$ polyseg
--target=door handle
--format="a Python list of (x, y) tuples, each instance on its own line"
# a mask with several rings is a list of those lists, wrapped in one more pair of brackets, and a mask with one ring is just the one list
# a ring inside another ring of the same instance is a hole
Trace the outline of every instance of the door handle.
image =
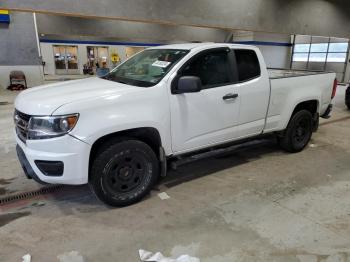
[(236, 99), (238, 96), (238, 94), (229, 93), (231, 94), (226, 94), (223, 98), (223, 100), (229, 100)]

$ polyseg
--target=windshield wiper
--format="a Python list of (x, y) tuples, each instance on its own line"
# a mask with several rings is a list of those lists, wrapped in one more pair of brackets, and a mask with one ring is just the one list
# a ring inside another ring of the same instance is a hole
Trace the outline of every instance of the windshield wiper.
[(112, 80), (112, 76), (110, 75), (106, 75), (101, 77), (103, 79), (109, 80)]
[(106, 76), (102, 76), (101, 78), (112, 81), (124, 84), (127, 84), (127, 82), (117, 79), (116, 78), (115, 76), (111, 75), (104, 75)]
[(124, 84), (129, 84), (127, 82), (119, 80), (115, 80), (116, 82)]

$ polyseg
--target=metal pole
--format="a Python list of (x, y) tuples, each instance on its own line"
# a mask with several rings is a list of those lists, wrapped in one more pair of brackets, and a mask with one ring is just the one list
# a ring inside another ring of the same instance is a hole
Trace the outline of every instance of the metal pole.
[(308, 53), (308, 57), (307, 62), (306, 69), (309, 70), (309, 61), (310, 57), (311, 47), (313, 39), (313, 36), (311, 36), (310, 43), (310, 45)]
[(292, 69), (293, 65), (294, 50), (295, 48), (296, 35), (295, 34), (291, 37), (293, 37), (292, 48), (292, 53), (290, 63), (290, 69)]
[(43, 70), (40, 70), (42, 77), (42, 81), (44, 81), (44, 67), (42, 63), (42, 54), (40, 44), (38, 29), (37, 24), (36, 13), (33, 13), (34, 26), (36, 38), (36, 41), (38, 50), (38, 54), (41, 61), (40, 60), (41, 64), (41, 69)]
[(324, 71), (326, 71), (327, 65), (328, 61), (327, 63), (328, 58), (330, 43), (331, 43), (331, 39), (329, 36), (328, 41), (328, 43), (326, 57), (324, 65)]
[(347, 67), (349, 60), (350, 44), (349, 39), (348, 42), (348, 46), (346, 58), (344, 66), (344, 68), (342, 82), (345, 82), (346, 70), (347, 72)]

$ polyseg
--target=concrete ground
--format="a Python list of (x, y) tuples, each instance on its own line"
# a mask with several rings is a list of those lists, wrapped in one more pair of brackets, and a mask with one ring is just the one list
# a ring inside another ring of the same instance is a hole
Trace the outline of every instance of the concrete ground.
[[(152, 192), (144, 201), (129, 207), (118, 209), (109, 208), (97, 201), (86, 186), (66, 187), (51, 194), (0, 206), (0, 261), (20, 261), (23, 255), (30, 253), (33, 261), (56, 261), (69, 251), (76, 251), (87, 261), (139, 261), (138, 250), (161, 251), (164, 255), (175, 257), (185, 253), (199, 258), (204, 262), (251, 261), (292, 261), (311, 262), (350, 261), (350, 113), (344, 106), (344, 87), (339, 87), (333, 118), (322, 121), (319, 131), (315, 134), (309, 147), (299, 154), (288, 154), (280, 150), (274, 141), (264, 141), (258, 146), (189, 164), (171, 172)], [(5, 195), (38, 188), (35, 182), (25, 179), (15, 156), (12, 120), (13, 105), (0, 105), (0, 198)], [(0, 101), (13, 101), (14, 93), (0, 92)], [(166, 192), (171, 198), (162, 201), (157, 194), (161, 192)]]

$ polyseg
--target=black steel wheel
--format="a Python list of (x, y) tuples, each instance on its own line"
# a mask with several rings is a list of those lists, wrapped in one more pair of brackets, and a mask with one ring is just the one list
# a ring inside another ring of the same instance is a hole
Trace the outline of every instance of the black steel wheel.
[(293, 143), (298, 147), (302, 147), (308, 142), (309, 138), (310, 130), (312, 129), (311, 124), (308, 118), (300, 118), (296, 123), (294, 128), (293, 129), (293, 134), (292, 134), (294, 142), (293, 140)]
[(151, 148), (146, 144), (140, 141), (134, 140), (124, 140), (113, 144), (100, 151), (96, 157), (92, 165), (90, 185), (98, 198), (105, 203), (112, 206), (125, 206), (130, 205), (139, 201), (149, 192), (157, 179), (159, 174), (159, 165), (157, 157)]
[(293, 153), (302, 151), (306, 146), (309, 142), (311, 138), (313, 130), (313, 121), (312, 116), (310, 112), (306, 110), (301, 110), (293, 115), (283, 136), (279, 140), (280, 146), (285, 150)]

